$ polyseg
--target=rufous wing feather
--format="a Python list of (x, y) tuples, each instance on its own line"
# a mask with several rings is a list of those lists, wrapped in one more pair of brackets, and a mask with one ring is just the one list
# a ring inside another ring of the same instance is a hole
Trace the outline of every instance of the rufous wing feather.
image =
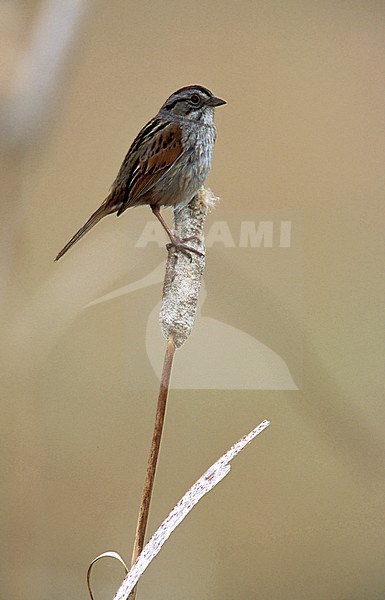
[(181, 129), (178, 123), (162, 123), (163, 127), (157, 131), (154, 125), (153, 143), (141, 145), (142, 151), (138, 150), (136, 160), (133, 160), (131, 169), (127, 178), (126, 182), (127, 188), (124, 195), (126, 199), (118, 211), (118, 216), (127, 208), (139, 204), (142, 197), (150, 192), (153, 187), (160, 182), (162, 178), (182, 155), (184, 150), (182, 142), (182, 136)]

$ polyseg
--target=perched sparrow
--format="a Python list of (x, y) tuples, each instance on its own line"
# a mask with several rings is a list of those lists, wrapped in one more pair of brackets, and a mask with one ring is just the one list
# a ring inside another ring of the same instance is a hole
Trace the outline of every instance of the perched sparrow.
[(119, 215), (131, 206), (149, 205), (167, 233), (173, 247), (185, 253), (192, 252), (202, 254), (184, 243), (189, 240), (178, 239), (170, 230), (160, 213), (160, 208), (171, 206), (179, 210), (187, 205), (204, 182), (211, 167), (212, 153), (216, 135), (214, 123), (214, 108), (227, 102), (213, 95), (211, 91), (199, 85), (194, 85), (179, 89), (168, 98), (157, 114), (138, 134), (127, 153), (108, 195), (102, 204), (56, 256), (57, 261), (103, 217), (112, 213)]

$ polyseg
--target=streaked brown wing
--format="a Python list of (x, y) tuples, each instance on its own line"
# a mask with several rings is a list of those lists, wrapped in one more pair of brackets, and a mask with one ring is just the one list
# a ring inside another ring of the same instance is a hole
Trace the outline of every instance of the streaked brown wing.
[(119, 216), (125, 209), (138, 203), (141, 197), (148, 193), (173, 165), (183, 152), (182, 138), (180, 126), (176, 123), (171, 123), (154, 118), (137, 136), (127, 154), (113, 186), (121, 204), (118, 211)]

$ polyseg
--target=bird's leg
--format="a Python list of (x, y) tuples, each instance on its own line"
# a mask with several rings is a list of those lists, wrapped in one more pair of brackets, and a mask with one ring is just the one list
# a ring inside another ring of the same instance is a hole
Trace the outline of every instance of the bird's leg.
[(180, 238), (174, 235), (161, 215), (159, 207), (153, 206), (151, 208), (153, 213), (157, 218), (166, 232), (169, 238), (171, 243), (166, 246), (168, 250), (172, 247), (181, 252), (187, 256), (191, 259), (190, 251), (200, 256), (205, 256), (202, 252), (192, 247), (185, 244), (185, 242), (192, 240), (197, 240), (197, 236), (192, 236), (184, 239), (180, 239)]

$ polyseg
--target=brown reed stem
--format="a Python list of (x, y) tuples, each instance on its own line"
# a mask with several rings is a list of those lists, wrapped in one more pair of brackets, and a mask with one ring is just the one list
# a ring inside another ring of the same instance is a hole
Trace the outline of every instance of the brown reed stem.
[[(170, 335), (167, 342), (158, 398), (156, 414), (145, 479), (139, 512), (132, 556), (132, 565), (143, 550), (146, 530), (148, 521), (151, 499), (155, 477), (157, 463), (164, 424), (170, 377), (175, 349), (174, 337)], [(135, 600), (137, 585), (129, 595), (130, 600)]]

